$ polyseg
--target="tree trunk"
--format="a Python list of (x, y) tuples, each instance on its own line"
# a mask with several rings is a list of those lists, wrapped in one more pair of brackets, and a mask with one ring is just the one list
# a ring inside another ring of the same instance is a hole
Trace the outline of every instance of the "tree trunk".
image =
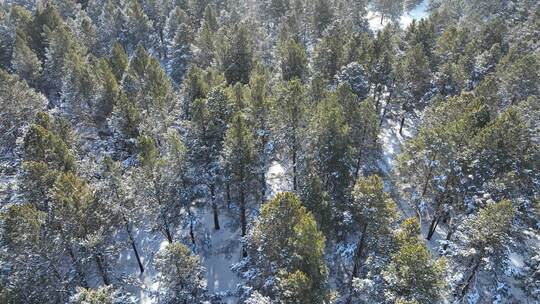
[(424, 196), (427, 191), (427, 189), (429, 182), (429, 181), (431, 178), (432, 173), (433, 169), (433, 166), (431, 165), (435, 159), (437, 155), (436, 151), (435, 153), (434, 153), (429, 165), (430, 166), (428, 172), (428, 176), (427, 174), (426, 180), (424, 184), (421, 197), (425, 197)]
[(296, 147), (294, 147), (292, 153), (292, 157), (293, 175), (293, 189), (296, 193), (297, 189), (297, 154)]
[(162, 215), (163, 225), (163, 230), (164, 228), (165, 235), (169, 243), (171, 243), (173, 242), (173, 238), (170, 230), (169, 227), (166, 217), (163, 213)]
[(431, 240), (432, 237), (438, 225), (440, 218), (440, 216), (435, 216), (432, 221), (429, 229), (428, 234), (426, 238), (428, 241)]
[[(244, 187), (242, 186), (241, 185), (240, 198), (240, 212), (241, 230), (241, 234), (243, 238), (246, 234), (247, 223), (246, 216), (245, 195)], [(243, 257), (247, 257), (247, 253), (243, 247), (242, 252)]]
[(123, 216), (124, 222), (126, 230), (127, 233), (134, 252), (135, 256), (137, 260), (141, 275), (144, 271), (144, 268), (137, 248), (128, 222), (124, 215)]
[(260, 176), (261, 182), (261, 204), (264, 203), (266, 194), (266, 176), (264, 170), (263, 171), (261, 174), (261, 178)]
[(364, 245), (365, 237), (367, 226), (365, 223), (362, 229), (362, 234), (357, 249), (355, 253), (353, 269), (351, 276), (351, 281), (352, 283), (352, 278), (357, 277), (360, 266), (360, 261)]
[(230, 182), (226, 182), (226, 193), (227, 205), (227, 209), (230, 209), (231, 201)]
[(110, 285), (110, 281), (109, 279), (106, 271), (103, 264), (103, 255), (102, 257), (101, 253), (95, 253), (94, 256), (98, 269), (102, 277), (103, 281), (105, 285)]
[(68, 253), (69, 253), (73, 265), (76, 271), (81, 283), (82, 287), (87, 288), (88, 288), (88, 284), (85, 278), (84, 273), (80, 268), (78, 261), (70, 245), (68, 244), (66, 244)]
[(453, 233), (452, 220), (452, 218), (450, 218), (448, 227), (448, 231), (446, 237), (446, 242), (443, 247), (443, 250), (446, 250), (448, 246), (448, 242), (451, 238)]
[(402, 132), (405, 120), (405, 114), (403, 114), (400, 124), (399, 134), (402, 135)]
[(361, 166), (361, 154), (359, 153), (358, 157), (357, 155), (357, 159), (355, 171), (354, 177), (356, 182), (357, 177), (358, 178)]
[(192, 244), (195, 245), (194, 227), (193, 226), (193, 216), (190, 208), (188, 206), (188, 214), (190, 222), (189, 227), (189, 231), (190, 239)]
[(380, 25), (383, 25), (384, 14), (382, 12), (381, 14)]
[(478, 269), (479, 268), (481, 259), (478, 259), (473, 268), (470, 275), (466, 281), (464, 286), (461, 292), (461, 298), (460, 296), (461, 300), (466, 294), (471, 285), (471, 284), (475, 277)]
[(346, 303), (350, 304), (352, 300), (352, 295), (353, 285), (352, 285), (354, 277), (356, 277), (360, 268), (360, 261), (364, 245), (366, 231), (367, 227), (367, 223), (363, 225), (361, 237), (358, 245), (356, 249), (353, 264), (353, 269), (351, 275), (351, 277), (349, 283), (349, 296)]
[(215, 188), (214, 184), (211, 184), (210, 186), (211, 198), (213, 213), (214, 226), (215, 230), (220, 230), (220, 227), (218, 213), (218, 209), (217, 204), (215, 198)]

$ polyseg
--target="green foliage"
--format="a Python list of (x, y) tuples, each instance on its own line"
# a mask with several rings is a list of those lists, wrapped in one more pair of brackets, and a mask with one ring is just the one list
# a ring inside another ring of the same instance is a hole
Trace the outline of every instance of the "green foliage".
[(63, 171), (75, 170), (75, 160), (66, 143), (58, 134), (55, 134), (54, 130), (50, 130), (43, 126), (34, 124), (30, 128), (27, 133), (24, 140), (25, 161), (43, 162), (47, 164), (50, 168)]
[(312, 284), (311, 280), (300, 270), (296, 270), (295, 272), (291, 273), (279, 273), (279, 287), (280, 298), (282, 303), (301, 304), (309, 304), (313, 303), (310, 297), (305, 297), (311, 292), (310, 288)]
[(29, 204), (22, 205), (13, 205), (8, 208), (6, 212), (0, 215), (0, 217), (3, 221), (3, 230), (2, 239), (7, 242), (12, 249), (24, 251), (34, 246), (38, 246), (41, 239), (41, 228), (45, 221), (46, 214), (43, 212), (38, 210), (33, 206)]
[(506, 245), (506, 241), (510, 236), (512, 222), (516, 212), (510, 200), (505, 199), (498, 202), (499, 203), (490, 204), (480, 210), (476, 216), (471, 221), (468, 226), (469, 244), (481, 257), (488, 255), (494, 255), (501, 251)]
[[(352, 201), (348, 207), (354, 221), (355, 227), (366, 227), (365, 232), (367, 238), (367, 243), (373, 242), (375, 245), (377, 240), (381, 240), (390, 236), (393, 226), (397, 219), (397, 205), (390, 197), (388, 193), (384, 191), (384, 186), (382, 178), (376, 175), (372, 175), (367, 177), (361, 177), (357, 179), (352, 192)], [(383, 242), (379, 242), (380, 245), (384, 245)]]
[(305, 50), (302, 45), (290, 38), (285, 42), (284, 42), (280, 49), (281, 63), (281, 71), (282, 77), (284, 81), (288, 81), (297, 78), (301, 80), (305, 78), (307, 70), (307, 56)]
[(198, 256), (193, 254), (189, 248), (179, 242), (175, 242), (169, 244), (164, 248), (158, 252), (155, 261), (156, 268), (160, 273), (158, 280), (160, 283), (160, 295), (158, 299), (158, 303), (176, 303), (186, 301), (202, 302), (205, 298), (205, 287), (203, 269), (200, 264), (200, 260)]
[(256, 157), (255, 150), (255, 142), (253, 137), (244, 117), (240, 114), (236, 114), (231, 120), (229, 127), (224, 137), (223, 150), (223, 155), (224, 167), (232, 182), (240, 188), (248, 189), (248, 183), (254, 178)]
[(115, 77), (117, 82), (121, 82), (123, 75), (127, 68), (129, 63), (127, 55), (124, 50), (121, 44), (117, 40), (113, 45), (109, 59), (109, 64)]
[(15, 71), (17, 75), (26, 80), (32, 86), (36, 87), (40, 79), (42, 69), (41, 62), (37, 56), (32, 49), (28, 46), (26, 41), (24, 37), (23, 38), (19, 32), (16, 35), (14, 47), (11, 61), (11, 65)]
[(322, 184), (325, 190), (334, 198), (338, 200), (344, 198), (346, 188), (350, 182), (349, 164), (350, 162), (350, 127), (347, 123), (344, 110), (338, 102), (336, 94), (331, 94), (318, 103), (311, 118), (307, 133), (308, 133), (309, 139), (306, 150), (309, 166), (313, 166), (316, 173), (321, 179)]
[(27, 125), (29, 122), (33, 121), (38, 112), (44, 110), (46, 106), (46, 100), (44, 96), (31, 89), (24, 81), (20, 81), (18, 77), (10, 74), (0, 68), (0, 106), (2, 109), (0, 116), (0, 150), (4, 153), (9, 153), (15, 147), (16, 139), (22, 135), (23, 127)]
[(314, 4), (313, 20), (312, 21), (314, 30), (317, 36), (321, 36), (323, 32), (330, 24), (332, 20), (333, 16), (333, 12), (330, 4), (328, 0), (316, 0)]
[[(326, 288), (327, 269), (324, 263), (323, 254), (325, 239), (321, 232), (317, 229), (317, 225), (312, 215), (306, 209), (295, 195), (291, 193), (280, 193), (261, 207), (261, 214), (256, 221), (252, 230), (248, 235), (247, 248), (251, 260), (258, 271), (255, 278), (249, 282), (256, 288), (261, 291), (271, 286), (263, 286), (266, 276), (272, 274), (277, 275), (281, 270), (291, 274), (285, 282), (292, 285), (293, 289), (308, 290), (302, 295), (311, 303), (322, 303), (327, 295)], [(309, 278), (308, 282), (303, 278)]]
[(418, 221), (409, 219), (404, 222), (402, 229), (398, 235), (399, 245), (398, 251), (392, 255), (392, 260), (383, 274), (391, 292), (390, 298), (401, 303), (436, 303), (440, 301), (443, 295), (445, 284), (444, 279), (446, 264), (444, 259), (434, 259), (426, 245), (421, 241), (416, 233), (420, 231)]
[(115, 300), (115, 295), (114, 291), (111, 286), (100, 287), (100, 288), (93, 289), (87, 288), (89, 289), (78, 287), (77, 292), (71, 299), (69, 303), (72, 304), (113, 304), (117, 303)]
[(246, 85), (249, 81), (250, 75), (253, 64), (253, 57), (254, 47), (252, 41), (253, 33), (248, 29), (249, 24), (241, 23), (243, 24), (236, 24), (233, 26), (224, 30), (223, 35), (223, 40), (219, 52), (221, 57), (220, 59), (221, 69), (224, 74), (228, 84), (234, 84), (238, 82)]

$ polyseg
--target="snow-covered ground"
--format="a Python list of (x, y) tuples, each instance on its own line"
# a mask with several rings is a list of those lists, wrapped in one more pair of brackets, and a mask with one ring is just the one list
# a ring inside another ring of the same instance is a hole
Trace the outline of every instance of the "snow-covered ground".
[[(412, 10), (403, 14), (400, 18), (400, 23), (401, 27), (405, 27), (409, 25), (413, 20), (419, 20), (428, 16), (429, 15), (428, 8), (428, 0), (423, 0), (419, 5)], [(375, 32), (380, 30), (386, 26), (390, 22), (391, 22), (389, 18), (384, 18), (381, 25), (380, 18), (381, 20), (381, 14), (372, 10), (368, 10), (367, 17), (370, 28)]]

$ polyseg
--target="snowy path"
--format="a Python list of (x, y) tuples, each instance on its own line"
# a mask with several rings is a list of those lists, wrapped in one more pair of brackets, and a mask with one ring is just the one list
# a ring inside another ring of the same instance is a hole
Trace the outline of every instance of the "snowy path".
[[(385, 191), (389, 192), (396, 203), (404, 218), (413, 217), (417, 216), (417, 208), (410, 203), (402, 198), (396, 186), (396, 182), (399, 177), (398, 172), (394, 169), (396, 165), (397, 159), (405, 140), (413, 136), (412, 132), (409, 126), (413, 126), (414, 122), (410, 119), (406, 119), (402, 134), (399, 133), (399, 119), (388, 115), (383, 122), (379, 138), (382, 148), (382, 158), (378, 161), (378, 166), (382, 173), (385, 185)], [(437, 254), (440, 243), (446, 236), (446, 230), (443, 224), (440, 223), (430, 241), (426, 241), (426, 243), (433, 253)], [(422, 236), (425, 237), (428, 232), (429, 222), (431, 219), (426, 217), (420, 213), (421, 217), (421, 226)]]
[[(407, 127), (404, 127), (403, 131), (403, 135), (399, 134), (399, 124), (398, 119), (394, 119), (390, 116), (387, 116), (383, 122), (379, 136), (379, 140), (382, 147), (382, 157), (378, 162), (378, 166), (382, 173), (385, 184), (385, 191), (390, 192), (392, 196), (398, 205), (399, 208), (403, 213), (405, 217), (411, 217), (416, 215), (416, 211), (414, 207), (400, 198), (398, 193), (395, 187), (395, 183), (397, 176), (394, 168), (397, 162), (397, 158), (401, 151), (401, 146), (405, 139), (411, 137), (411, 133)], [(412, 125), (410, 121), (407, 121), (408, 125)]]
[(239, 261), (241, 257), (240, 230), (238, 224), (238, 219), (231, 217), (225, 210), (221, 210), (220, 219), (221, 229), (217, 231), (213, 229), (213, 218), (211, 210), (207, 209), (201, 216), (204, 236), (203, 237), (207, 243), (208, 249), (204, 245), (201, 253), (202, 257), (202, 263), (206, 270), (207, 285), (209, 293), (221, 295), (224, 303), (233, 304), (237, 302), (235, 295), (237, 285), (243, 281), (231, 270), (231, 266)]

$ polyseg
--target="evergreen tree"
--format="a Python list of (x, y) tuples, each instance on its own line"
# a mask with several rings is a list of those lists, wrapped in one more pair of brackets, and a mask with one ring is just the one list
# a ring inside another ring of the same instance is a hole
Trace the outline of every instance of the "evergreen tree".
[(138, 0), (127, 0), (125, 11), (125, 41), (124, 47), (128, 53), (134, 52), (141, 45), (146, 49), (152, 49), (157, 38), (153, 34), (154, 32), (153, 23), (146, 14)]
[(273, 129), (276, 141), (285, 151), (285, 155), (291, 163), (292, 169), (293, 189), (296, 191), (298, 182), (298, 166), (301, 150), (301, 135), (306, 125), (307, 119), (306, 108), (307, 106), (302, 85), (298, 80), (292, 80), (278, 87), (277, 97), (274, 103), (273, 116)]
[(440, 302), (445, 291), (445, 283), (444, 279), (445, 263), (443, 259), (434, 259), (426, 245), (418, 237), (420, 230), (418, 221), (414, 218), (409, 218), (404, 221), (401, 226), (401, 230), (397, 236), (399, 247), (398, 251), (392, 255), (392, 260), (384, 272), (384, 276), (390, 290), (389, 300), (401, 303), (435, 303)]
[(155, 268), (159, 271), (158, 282), (160, 283), (159, 290), (158, 303), (189, 303), (191, 302), (200, 303), (204, 301), (206, 297), (206, 286), (202, 267), (198, 256), (194, 255), (188, 247), (178, 242), (174, 242), (169, 244), (158, 252), (155, 261)]
[(214, 226), (216, 230), (220, 229), (218, 214), (218, 208), (216, 200), (216, 187), (220, 184), (222, 175), (222, 167), (219, 161), (223, 146), (223, 142), (229, 118), (229, 101), (223, 87), (216, 87), (211, 90), (206, 99), (196, 99), (193, 105), (193, 116), (191, 122), (191, 131), (189, 136), (190, 146), (190, 157), (192, 163), (197, 164), (197, 169), (198, 175), (197, 182), (206, 186), (209, 190), (213, 212)]
[(139, 159), (141, 166), (137, 179), (138, 189), (138, 198), (140, 202), (144, 202), (144, 206), (154, 218), (156, 224), (155, 228), (164, 234), (170, 244), (174, 240), (173, 228), (181, 222), (182, 218), (180, 215), (184, 206), (182, 204), (183, 200), (181, 191), (183, 186), (182, 179), (182, 173), (184, 169), (185, 155), (185, 148), (174, 131), (170, 131), (165, 138), (168, 150), (162, 153), (157, 145), (155, 140), (148, 136), (141, 136), (139, 139)]
[(301, 80), (305, 79), (306, 74), (307, 70), (307, 58), (306, 53), (303, 47), (293, 39), (289, 38), (286, 42), (284, 42), (280, 49), (281, 63), (281, 72), (283, 81), (288, 81), (297, 78)]
[(403, 13), (404, 9), (404, 0), (372, 0), (372, 4), (375, 11), (379, 12), (381, 16), (380, 23), (382, 26), (384, 19), (384, 17), (388, 17), (392, 21), (396, 22)]
[(113, 46), (108, 61), (113, 73), (116, 78), (116, 80), (119, 84), (121, 82), (124, 74), (128, 66), (129, 61), (127, 55), (124, 50), (121, 44), (117, 40)]
[(193, 36), (192, 31), (188, 24), (182, 23), (177, 26), (177, 30), (174, 36), (173, 40), (168, 49), (169, 59), (168, 68), (170, 71), (170, 75), (173, 80), (177, 83), (181, 83), (190, 63), (192, 54), (191, 47), (193, 40)]
[(506, 259), (504, 252), (512, 229), (511, 225), (515, 214), (515, 210), (509, 200), (503, 200), (499, 202), (491, 204), (483, 208), (474, 216), (469, 219), (464, 226), (467, 239), (467, 248), (473, 249), (465, 253), (468, 260), (468, 266), (465, 271), (466, 275), (461, 283), (455, 292), (456, 299), (461, 299), (469, 292), (471, 287), (479, 272), (483, 270), (490, 270), (494, 272), (498, 271), (500, 266)]
[(93, 289), (87, 288), (89, 289), (78, 287), (76, 294), (71, 297), (69, 303), (72, 304), (130, 304), (135, 303), (128, 297), (130, 296), (122, 294), (115, 290), (110, 286), (106, 286)]
[(224, 33), (225, 37), (220, 52), (222, 58), (220, 59), (221, 67), (228, 84), (234, 84), (239, 82), (246, 85), (249, 81), (250, 75), (253, 63), (253, 45), (251, 42), (253, 34), (249, 31), (248, 24), (235, 24)]
[[(318, 229), (314, 218), (305, 208), (297, 197), (291, 193), (281, 193), (261, 207), (261, 214), (254, 224), (253, 229), (248, 233), (245, 245), (249, 257), (245, 266), (254, 270), (245, 273), (250, 283), (256, 290), (280, 303), (287, 303), (288, 297), (295, 296), (288, 291), (294, 290), (301, 293), (303, 299), (312, 303), (323, 303), (328, 297), (326, 284), (327, 272), (323, 257), (324, 237)], [(273, 288), (277, 282), (275, 280), (267, 281), (274, 276), (280, 277), (281, 287), (282, 292), (273, 292)], [(301, 300), (297, 298), (293, 301)]]
[(343, 37), (345, 34), (342, 30), (342, 28), (334, 25), (323, 38), (319, 42), (316, 47), (313, 62), (315, 69), (323, 76), (325, 80), (332, 81), (343, 64), (343, 48), (344, 44)]
[(183, 85), (184, 87), (184, 91), (183, 93), (184, 97), (183, 101), (182, 108), (183, 115), (185, 119), (191, 119), (192, 113), (192, 105), (196, 99), (205, 98), (208, 93), (209, 88), (209, 84), (205, 80), (204, 75), (204, 71), (198, 67), (193, 64), (189, 69), (185, 78), (186, 78)]
[(361, 277), (361, 273), (365, 273), (366, 269), (362, 270), (363, 261), (369, 256), (374, 253), (384, 252), (389, 247), (392, 236), (391, 232), (396, 220), (396, 204), (384, 190), (383, 180), (376, 174), (371, 176), (358, 178), (352, 192), (352, 199), (347, 206), (348, 211), (351, 215), (355, 231), (359, 231), (360, 235), (357, 242), (353, 260), (353, 266), (351, 276), (351, 280), (356, 277)]
[(42, 69), (41, 62), (37, 56), (33, 51), (27, 44), (24, 37), (22, 35), (24, 34), (17, 34), (15, 40), (11, 62), (11, 65), (16, 74), (23, 79), (25, 79), (31, 86), (36, 87), (40, 79)]
[(256, 159), (255, 143), (253, 137), (244, 117), (238, 112), (231, 120), (229, 127), (224, 137), (223, 150), (223, 159), (224, 167), (229, 179), (239, 192), (238, 196), (240, 208), (240, 217), (242, 237), (246, 235), (247, 228), (246, 207), (247, 201), (252, 188), (251, 184), (255, 181)]
[(47, 102), (46, 98), (29, 87), (25, 82), (20, 80), (17, 76), (12, 75), (5, 71), (0, 69), (0, 107), (3, 109), (0, 115), (0, 150), (2, 154), (7, 156), (13, 153), (16, 145), (16, 139), (23, 135), (23, 127), (33, 120), (37, 113), (45, 109)]
[(141, 122), (138, 127), (146, 133), (158, 137), (164, 133), (169, 123), (169, 113), (175, 110), (176, 102), (176, 97), (170, 79), (161, 67), (159, 61), (148, 53), (142, 45), (139, 45), (135, 53), (131, 59), (122, 81), (122, 88), (125, 93), (128, 100), (140, 112), (145, 114), (141, 116)]
[(203, 67), (206, 67), (210, 65), (215, 56), (216, 46), (216, 38), (215, 36), (218, 30), (218, 25), (216, 17), (214, 10), (211, 5), (208, 5), (204, 12), (204, 18), (201, 26), (199, 30), (198, 36), (196, 40), (196, 44), (198, 47), (198, 51), (196, 55), (197, 59), (196, 60), (199, 65)]
[(249, 124), (252, 128), (252, 134), (254, 135), (257, 165), (256, 171), (259, 176), (259, 185), (261, 188), (260, 199), (264, 201), (266, 194), (266, 172), (269, 165), (270, 151), (269, 143), (271, 139), (270, 120), (270, 112), (272, 108), (272, 101), (270, 95), (269, 73), (266, 68), (259, 63), (251, 75), (249, 86), (249, 100), (246, 111), (248, 115)]
[(397, 82), (398, 86), (398, 95), (401, 102), (403, 113), (400, 126), (400, 134), (402, 131), (406, 115), (416, 107), (420, 105), (424, 96), (427, 92), (430, 86), (430, 74), (429, 63), (421, 45), (417, 43), (417, 45), (408, 50), (399, 67), (398, 78)]
[(350, 160), (350, 148), (349, 144), (350, 132), (350, 128), (345, 118), (344, 110), (338, 102), (336, 94), (331, 94), (317, 104), (311, 117), (307, 132), (309, 139), (306, 149), (307, 167), (313, 166), (313, 169), (320, 178), (323, 188), (334, 199), (338, 201), (344, 198), (346, 189), (350, 182), (349, 166)]
[(313, 13), (313, 19), (312, 21), (315, 34), (320, 37), (325, 29), (329, 26), (333, 18), (333, 12), (330, 4), (328, 0), (316, 0), (314, 4)]

